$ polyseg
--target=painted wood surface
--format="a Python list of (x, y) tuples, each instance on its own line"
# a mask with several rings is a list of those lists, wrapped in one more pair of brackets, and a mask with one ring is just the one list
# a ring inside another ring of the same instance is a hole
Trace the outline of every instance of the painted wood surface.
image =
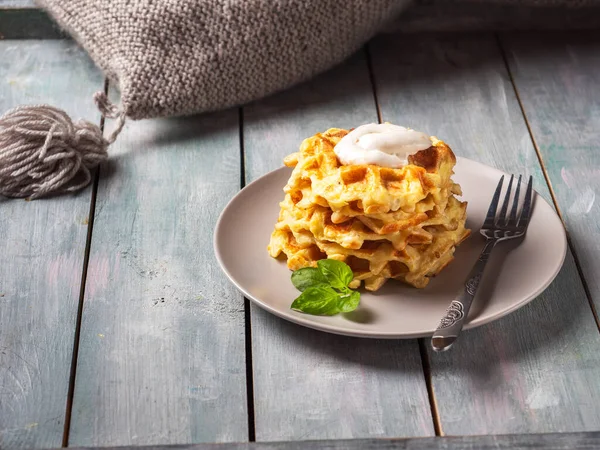
[[(268, 314), (256, 307), (252, 307), (252, 346), (256, 432), (257, 441), (370, 437), (418, 436), (434, 434), (426, 388), (417, 341), (378, 341), (337, 336), (303, 328)], [(362, 123), (378, 121), (365, 58), (361, 53), (347, 63), (308, 83), (244, 108), (243, 132), (247, 183), (281, 165), (283, 157), (297, 150), (303, 139), (331, 127), (352, 127)]]
[(61, 32), (59, 28), (44, 10), (38, 8), (33, 0), (0, 0), (0, 39), (58, 39), (68, 37), (65, 33)]
[(212, 243), (214, 225), (226, 202), (238, 191), (240, 183), (240, 159), (238, 111), (230, 111), (209, 116), (129, 122), (111, 150), (111, 164), (101, 168), (85, 296), (69, 444), (73, 446), (92, 445), (130, 445), (244, 441), (248, 439), (245, 364), (244, 303), (215, 262)]
[(406, 32), (460, 32), (475, 31), (486, 32), (504, 30), (508, 31), (521, 30), (552, 30), (597, 29), (600, 25), (600, 17), (597, 4), (586, 7), (580, 2), (570, 2), (573, 7), (568, 7), (569, 2), (564, 2), (554, 7), (548, 5), (541, 7), (530, 2), (510, 2), (506, 1), (490, 2), (456, 1), (447, 2), (442, 0), (436, 1), (417, 1), (396, 19), (392, 24), (388, 25), (388, 29)]
[[(498, 450), (502, 449), (523, 450), (539, 449), (552, 450), (569, 450), (573, 449), (588, 450), (597, 449), (600, 445), (600, 432), (589, 432), (587, 433), (572, 433), (524, 435), (482, 436), (447, 437), (395, 439), (372, 439), (276, 442), (261, 443), (207, 444), (176, 446), (124, 447), (118, 449), (163, 450), (173, 449), (190, 450), (297, 450), (307, 448), (321, 450), (368, 450), (372, 449), (381, 450), (395, 449), (414, 450)], [(114, 446), (105, 450), (118, 450)]]
[[(561, 272), (553, 284), (531, 304), (499, 321), (465, 333), (455, 347), (445, 354), (430, 354), (432, 379), (442, 430), (445, 434), (460, 435), (595, 430), (600, 427), (600, 354), (600, 337), (570, 253)], [(512, 173), (532, 174), (537, 189), (546, 199), (550, 198), (539, 164), (495, 38), (487, 35), (441, 36), (415, 36), (399, 39), (393, 36), (373, 42), (373, 63), (379, 102), (384, 119), (428, 132), (446, 141), (456, 153)]]
[(502, 38), (518, 91), (553, 188), (597, 311), (600, 310), (600, 209), (595, 196), (600, 193), (600, 74), (600, 39), (596, 33), (544, 34), (538, 36), (530, 34), (507, 35)]
[(31, 9), (37, 7), (34, 0), (0, 0), (0, 9)]
[[(74, 336), (86, 239), (91, 192), (90, 187), (77, 195), (33, 201), (0, 199), (0, 448), (7, 449), (60, 446), (62, 441)], [(2, 113), (20, 104), (49, 103), (64, 109), (75, 118), (82, 117), (92, 121), (100, 121), (91, 96), (104, 85), (102, 77), (85, 54), (71, 43), (56, 41), (0, 41), (0, 109)]]

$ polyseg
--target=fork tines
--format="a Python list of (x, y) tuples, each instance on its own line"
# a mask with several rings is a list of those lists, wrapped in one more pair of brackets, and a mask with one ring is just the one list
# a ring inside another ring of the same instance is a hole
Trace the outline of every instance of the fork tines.
[(516, 185), (515, 191), (512, 202), (512, 206), (509, 214), (509, 206), (511, 199), (511, 195), (512, 187), (515, 176), (511, 175), (500, 212), (497, 217), (497, 210), (502, 190), (504, 179), (504, 175), (500, 178), (482, 228), (484, 229), (495, 228), (507, 228), (524, 229), (528, 224), (530, 217), (533, 192), (532, 186), (533, 180), (531, 175), (529, 178), (528, 183), (520, 214), (518, 214), (520, 195), (522, 176), (519, 175)]

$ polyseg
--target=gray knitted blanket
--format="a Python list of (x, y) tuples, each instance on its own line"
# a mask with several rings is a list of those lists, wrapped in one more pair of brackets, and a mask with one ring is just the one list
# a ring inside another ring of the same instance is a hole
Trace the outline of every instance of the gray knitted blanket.
[[(126, 116), (133, 119), (188, 114), (219, 109), (244, 103), (289, 87), (337, 64), (354, 52), (376, 33), (386, 28), (409, 30), (504, 27), (525, 22), (533, 26), (550, 23), (541, 14), (554, 14), (558, 26), (583, 25), (590, 26), (590, 15), (586, 10), (600, 4), (600, 0), (433, 0), (414, 2), (410, 0), (38, 0), (51, 16), (87, 50), (95, 62), (118, 87), (121, 94), (121, 107)], [(568, 22), (572, 14), (580, 18)]]

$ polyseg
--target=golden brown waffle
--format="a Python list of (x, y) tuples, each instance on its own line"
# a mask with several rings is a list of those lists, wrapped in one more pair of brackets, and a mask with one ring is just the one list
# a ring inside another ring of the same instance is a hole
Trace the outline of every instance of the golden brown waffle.
[(460, 187), (451, 181), (452, 169), (456, 160), (450, 148), (440, 141), (432, 137), (433, 146), (409, 157), (409, 165), (396, 169), (367, 165), (341, 166), (333, 150), (334, 146), (349, 131), (338, 129), (332, 129), (304, 140), (299, 151), (287, 157), (284, 163), (295, 168), (284, 190), (286, 194), (281, 206), (281, 212), (269, 245), (269, 252), (274, 258), (284, 253), (292, 270), (315, 265), (318, 259), (329, 258), (345, 261), (352, 269), (355, 275), (353, 286), (358, 287), (363, 279), (367, 290), (377, 290), (391, 277), (420, 288), (426, 286), (430, 277), (435, 275), (452, 260), (455, 247), (468, 236), (469, 230), (465, 230), (466, 204), (460, 202), (453, 196), (460, 193)]

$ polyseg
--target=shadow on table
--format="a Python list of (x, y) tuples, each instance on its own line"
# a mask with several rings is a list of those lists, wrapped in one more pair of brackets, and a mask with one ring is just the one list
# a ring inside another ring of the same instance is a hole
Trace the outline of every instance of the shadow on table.
[(293, 349), (294, 353), (299, 355), (308, 354), (311, 361), (318, 361), (321, 357), (325, 357), (329, 363), (333, 361), (340, 361), (344, 364), (356, 364), (372, 367), (380, 370), (422, 373), (418, 346), (416, 340), (398, 340), (366, 339), (332, 334), (300, 326), (270, 314), (257, 307), (253, 307), (252, 312), (254, 319), (260, 321), (260, 328), (268, 330), (268, 333), (284, 341), (286, 346)]
[(517, 311), (497, 321), (472, 330), (465, 331), (452, 349), (448, 352), (439, 354), (429, 351), (434, 376), (449, 372), (461, 372), (468, 373), (470, 377), (484, 381), (493, 377), (500, 371), (505, 370), (507, 364), (535, 365), (537, 360), (546, 363), (552, 361), (570, 361), (576, 365), (581, 363), (581, 350), (591, 339), (600, 342), (592, 312), (579, 278), (572, 256), (569, 252), (562, 270), (547, 290), (529, 304)]

